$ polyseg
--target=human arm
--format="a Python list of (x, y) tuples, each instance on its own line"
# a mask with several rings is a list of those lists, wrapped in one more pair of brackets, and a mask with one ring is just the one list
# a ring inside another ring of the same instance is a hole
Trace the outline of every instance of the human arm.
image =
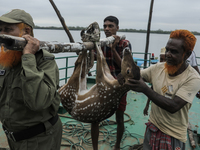
[[(143, 111), (144, 116), (149, 114), (148, 113), (148, 112), (150, 101), (149, 97), (146, 104), (146, 105)], [(151, 86), (151, 89), (153, 89), (153, 86)]]
[[(47, 108), (54, 103), (58, 103), (56, 104), (59, 105), (59, 101), (55, 102), (54, 99), (57, 99), (57, 90), (59, 82), (59, 73), (57, 65), (54, 59), (54, 56), (46, 51), (44, 51), (40, 50), (39, 52), (35, 54), (29, 53), (22, 55), (22, 70), (20, 76), (20, 77), (22, 81), (22, 93), (24, 101), (27, 107), (28, 107), (32, 110), (36, 111), (40, 111), (46, 108)], [(27, 51), (35, 51), (37, 50), (33, 48), (35, 50), (28, 50), (32, 48), (31, 47), (27, 46)]]
[[(198, 66), (193, 66), (194, 69), (200, 74)], [(196, 97), (200, 99), (200, 89), (196, 95)]]
[(113, 44), (110, 44), (111, 50), (113, 53), (114, 58), (116, 63), (117, 63), (118, 67), (122, 68), (121, 67), (121, 58), (116, 49), (116, 47), (120, 40), (120, 37), (116, 35), (114, 35), (112, 36), (116, 39), (115, 40)]
[[(57, 66), (55, 62), (54, 57), (47, 56), (46, 59), (48, 60), (42, 60), (41, 62), (37, 62), (36, 60), (36, 56), (32, 54), (27, 54), (22, 56), (22, 71), (20, 76), (22, 81), (22, 92), (24, 99), (25, 103), (30, 109), (35, 111), (39, 111), (48, 107), (52, 104), (54, 100), (57, 95), (56, 91), (57, 91), (59, 81), (59, 74)], [(42, 53), (42, 50), (41, 52), (38, 53)], [(53, 57), (53, 60), (49, 60), (52, 59)]]
[(181, 98), (177, 96), (176, 96), (172, 99), (166, 97), (159, 94), (146, 85), (142, 78), (139, 80), (129, 79), (129, 83), (125, 83), (129, 86), (130, 86), (133, 91), (140, 92), (144, 93), (150, 100), (158, 106), (167, 111), (171, 113), (175, 113), (187, 104), (187, 102)]
[[(195, 55), (191, 58), (193, 59), (189, 61), (193, 62), (191, 64), (194, 69), (199, 73), (197, 74), (200, 74), (199, 69), (197, 63), (196, 56), (194, 52), (191, 54)], [(196, 95), (196, 97), (200, 99), (200, 89)]]
[[(197, 74), (200, 74), (199, 69), (197, 63), (196, 54), (193, 52), (195, 51), (193, 51), (190, 57), (190, 59), (188, 58), (191, 66), (199, 73)], [(196, 95), (196, 97), (200, 99), (200, 89)]]
[(147, 115), (148, 115), (148, 111), (149, 107), (150, 99), (148, 98), (146, 105), (143, 111), (144, 116)]
[[(193, 66), (194, 69), (200, 74), (198, 66)], [(196, 95), (196, 97), (200, 99), (200, 89)]]

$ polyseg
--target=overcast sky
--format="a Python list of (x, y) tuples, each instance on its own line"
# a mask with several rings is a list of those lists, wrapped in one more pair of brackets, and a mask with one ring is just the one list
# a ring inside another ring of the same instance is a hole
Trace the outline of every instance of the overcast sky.
[[(122, 28), (143, 29), (147, 29), (147, 25), (148, 21), (150, 4), (151, 0), (86, 0), (54, 0), (54, 4), (55, 3), (64, 19), (67, 26), (76, 26), (87, 27), (91, 23), (95, 21), (98, 22), (100, 27), (103, 28), (103, 20), (106, 16), (111, 15), (117, 16), (120, 22), (119, 27)], [(153, 13), (152, 15), (151, 30), (157, 30), (159, 29), (164, 30), (187, 29), (187, 30), (200, 32), (200, 0), (154, 0)], [(55, 26), (60, 27), (62, 26), (52, 6), (48, 0), (1, 0), (0, 12), (0, 16), (1, 15), (15, 8), (22, 9), (31, 14), (33, 18), (36, 25), (41, 26)]]

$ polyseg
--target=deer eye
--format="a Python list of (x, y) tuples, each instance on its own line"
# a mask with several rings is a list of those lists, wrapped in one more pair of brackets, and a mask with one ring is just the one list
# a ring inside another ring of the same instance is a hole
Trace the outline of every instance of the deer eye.
[(130, 73), (128, 68), (127, 73), (128, 75)]

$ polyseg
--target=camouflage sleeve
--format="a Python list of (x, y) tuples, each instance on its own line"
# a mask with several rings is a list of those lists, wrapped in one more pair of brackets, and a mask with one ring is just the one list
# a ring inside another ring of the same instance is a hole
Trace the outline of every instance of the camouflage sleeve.
[(37, 57), (38, 57), (36, 53), (36, 55), (30, 54), (26, 54), (22, 56), (22, 71), (20, 77), (21, 75), (22, 83), (22, 91), (25, 104), (32, 110), (37, 111), (44, 109), (48, 107), (53, 103), (54, 99), (58, 99), (58, 102), (55, 103), (59, 106), (60, 101), (61, 100), (57, 98), (57, 90), (59, 82), (59, 73), (57, 65), (52, 54), (45, 56), (42, 55), (40, 59), (36, 58)]

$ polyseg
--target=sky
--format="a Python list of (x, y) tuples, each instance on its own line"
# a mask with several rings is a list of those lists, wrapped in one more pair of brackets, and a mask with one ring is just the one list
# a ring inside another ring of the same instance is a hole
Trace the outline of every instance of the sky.
[[(93, 22), (97, 21), (101, 29), (103, 26), (103, 19), (107, 16), (112, 15), (116, 16), (119, 20), (119, 28), (123, 29), (127, 28), (128, 29), (132, 28), (137, 30), (142, 29), (146, 30), (148, 24), (149, 12), (151, 0), (87, 0), (53, 0), (60, 12), (64, 19), (67, 26), (77, 26), (86, 27)], [(186, 29), (190, 31), (195, 31), (200, 32), (200, 0), (154, 0), (153, 10), (151, 24), (151, 30), (157, 30), (172, 31), (178, 29)], [(62, 26), (49, 0), (0, 0), (1, 4), (0, 15), (2, 15), (7, 12), (13, 9), (22, 9), (31, 14), (34, 20), (35, 25), (42, 26), (53, 26), (60, 27)]]

